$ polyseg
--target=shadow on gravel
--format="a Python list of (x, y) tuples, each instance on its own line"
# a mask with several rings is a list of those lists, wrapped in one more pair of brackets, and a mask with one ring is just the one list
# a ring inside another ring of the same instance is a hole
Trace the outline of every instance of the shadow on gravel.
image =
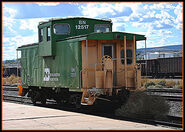
[(136, 93), (131, 93), (129, 98), (127, 102), (119, 108), (117, 109), (112, 109), (114, 108), (113, 105), (115, 105), (110, 103), (104, 104), (106, 103), (102, 104), (93, 106), (83, 106), (79, 109), (74, 108), (74, 107), (67, 104), (58, 105), (56, 104), (48, 104), (48, 103), (44, 106), (40, 104), (37, 104), (36, 106), (49, 108), (62, 110), (70, 112), (75, 112), (79, 113), (86, 114), (114, 119), (128, 121), (136, 122), (141, 123), (145, 123), (147, 124), (158, 125), (154, 122), (153, 122), (145, 120), (146, 119), (157, 119), (162, 118), (164, 119), (168, 113), (169, 109), (169, 106), (163, 98), (156, 96), (147, 95), (146, 93), (142, 92), (134, 92)]
[[(128, 121), (140, 123), (150, 124), (151, 125), (156, 125), (156, 126), (158, 125), (154, 122), (152, 122), (144, 120), (140, 120), (128, 117), (124, 117), (115, 115), (115, 109), (113, 112), (111, 108), (110, 111), (108, 105), (100, 106), (83, 106), (79, 109), (77, 109), (71, 106), (65, 105), (61, 105), (59, 106), (55, 104), (48, 104), (44, 105), (40, 104), (38, 104), (35, 106), (49, 108), (54, 109), (66, 111), (70, 112), (74, 112), (78, 113), (91, 115), (96, 116), (108, 118), (112, 119)], [(104, 107), (104, 109), (101, 108)]]
[(170, 107), (166, 100), (163, 98), (159, 96), (153, 95), (148, 95), (144, 92), (140, 91), (136, 91), (136, 92), (130, 94), (130, 96), (128, 99), (127, 103), (123, 104), (120, 109), (119, 107), (115, 112), (115, 115), (120, 116), (135, 118), (146, 119), (165, 119), (170, 109)]

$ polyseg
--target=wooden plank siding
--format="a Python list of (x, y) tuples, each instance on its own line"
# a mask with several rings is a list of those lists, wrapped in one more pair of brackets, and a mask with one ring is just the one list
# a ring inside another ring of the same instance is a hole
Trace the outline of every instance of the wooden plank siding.
[[(88, 40), (88, 82), (88, 88), (96, 87), (95, 70), (95, 64), (100, 63), (101, 63), (102, 53), (102, 44), (113, 44), (114, 46), (114, 58), (116, 58), (119, 60), (115, 60), (114, 63), (114, 69), (113, 69), (116, 74), (116, 76), (113, 76), (116, 78), (115, 85), (119, 87), (124, 86), (126, 85), (125, 83), (125, 79), (124, 74), (125, 74), (124, 69), (125, 67), (123, 63), (122, 65), (120, 60), (121, 56), (121, 50), (124, 49), (124, 40)], [(84, 39), (82, 42), (82, 88), (87, 88), (87, 74), (86, 53), (86, 42)], [(127, 66), (127, 85), (129, 87), (135, 87), (135, 74), (134, 65), (132, 65), (136, 63), (133, 62), (132, 64), (128, 65)], [(127, 49), (132, 49), (132, 52), (133, 50), (134, 46), (132, 45), (134, 44), (133, 40), (126, 40), (126, 45)], [(101, 71), (102, 70), (102, 66), (101, 65), (97, 65), (96, 68), (97, 71)], [(133, 54), (133, 59), (134, 57), (134, 52), (131, 53)], [(134, 59), (132, 60), (135, 61)]]

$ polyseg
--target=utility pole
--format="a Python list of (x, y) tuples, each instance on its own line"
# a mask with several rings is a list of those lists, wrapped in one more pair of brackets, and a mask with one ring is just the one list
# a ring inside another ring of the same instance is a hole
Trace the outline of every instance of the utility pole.
[(147, 58), (146, 45), (146, 39), (145, 41), (145, 64), (146, 68), (145, 66), (146, 74), (147, 77)]

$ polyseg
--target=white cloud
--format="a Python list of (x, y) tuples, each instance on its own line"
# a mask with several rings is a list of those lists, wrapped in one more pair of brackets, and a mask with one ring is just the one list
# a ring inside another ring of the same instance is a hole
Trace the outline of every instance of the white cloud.
[(171, 31), (168, 31), (164, 29), (159, 29), (161, 30), (154, 30), (151, 32), (149, 36), (147, 36), (147, 46), (150, 47), (158, 47), (167, 45), (172, 44), (173, 44), (173, 43), (170, 38), (174, 38), (175, 37), (172, 33)]
[(3, 58), (2, 56), (3, 60), (7, 60), (16, 59), (16, 50), (9, 50), (3, 47)]
[(152, 10), (154, 10), (154, 9), (158, 10), (169, 9), (174, 9), (174, 6), (170, 3), (166, 3), (168, 2), (164, 3), (160, 3), (154, 4), (148, 7)]
[(122, 16), (120, 17), (114, 17), (109, 19), (111, 19), (113, 23), (125, 22), (129, 22), (129, 17), (127, 16)]
[(61, 4), (58, 2), (41, 2), (39, 3), (35, 3), (38, 4), (40, 6), (55, 6)]
[(89, 3), (85, 5), (83, 5), (79, 7), (82, 11), (82, 14), (86, 16), (92, 17), (96, 17), (104, 15), (107, 13), (110, 13), (110, 15), (114, 15), (118, 12), (126, 13), (129, 7), (133, 12), (132, 14), (129, 14), (133, 17), (141, 15), (141, 11), (142, 13), (143, 11), (141, 7), (141, 3), (130, 3), (122, 2), (120, 3), (113, 3), (115, 4), (109, 3)]
[(47, 20), (47, 18), (35, 18), (31, 19), (21, 19), (20, 22), (20, 29), (23, 30), (29, 30), (34, 32), (38, 32), (38, 28), (39, 22)]
[(107, 13), (111, 13), (112, 15), (116, 13), (115, 12), (112, 5), (111, 4), (103, 3), (100, 4), (96, 3), (88, 3), (88, 4), (83, 6), (83, 5), (79, 7), (82, 11), (82, 14), (86, 16), (92, 17), (96, 17), (103, 14)]
[[(28, 44), (38, 42), (38, 27), (37, 27), (40, 21), (46, 20), (50, 18), (46, 18), (20, 19), (15, 19), (16, 14), (17, 12), (15, 9), (7, 7), (4, 4), (3, 6), (3, 39), (2, 37), (3, 43), (3, 59), (16, 59), (16, 51), (17, 47)], [(29, 35), (25, 36), (25, 34), (23, 34), (21, 35), (21, 31), (25, 32), (25, 33)], [(32, 35), (28, 36), (30, 35), (28, 34), (34, 34)]]
[(132, 22), (132, 26), (135, 27), (140, 28), (138, 27), (143, 28), (141, 27), (145, 28), (144, 27), (143, 23), (139, 22)]
[(145, 15), (143, 15), (144, 18), (153, 17), (155, 16), (156, 11), (148, 11), (148, 13), (147, 11)]
[(6, 17), (12, 18), (17, 14), (17, 10), (16, 10), (12, 8), (10, 8), (6, 6), (3, 4), (3, 16), (8, 16)]
[[(146, 9), (149, 11), (153, 10), (157, 10), (161, 12), (160, 13), (156, 13), (155, 16), (155, 17), (159, 19), (157, 25), (158, 23), (157, 27), (161, 27), (165, 24), (170, 25), (176, 28), (177, 29), (181, 29), (182, 27), (182, 3), (180, 3), (176, 6), (175, 6), (170, 3), (156, 3), (158, 4), (154, 4), (150, 6), (146, 5), (145, 8)], [(172, 13), (173, 11), (176, 16), (176, 17), (173, 16), (169, 13)]]
[(78, 3), (73, 2), (69, 2), (67, 3), (73, 5), (77, 6), (80, 4)]
[[(170, 15), (168, 11), (171, 10), (172, 10), (176, 7), (169, 3), (162, 3), (142, 6), (144, 5), (141, 3), (130, 3), (120, 2), (122, 3), (117, 3), (113, 4), (109, 3), (89, 3), (85, 5), (83, 5), (79, 7), (82, 11), (82, 14), (89, 17), (97, 17), (105, 15), (108, 15), (105, 13), (108, 13), (110, 15), (114, 15), (118, 12), (122, 12), (123, 15), (125, 10), (126, 9), (130, 8), (132, 12), (132, 13), (129, 14), (129, 16), (122, 16), (115, 18), (112, 19), (115, 25), (117, 25), (112, 29), (116, 29), (117, 26), (124, 22), (130, 23), (134, 23), (133, 25), (136, 27), (141, 27), (148, 28), (148, 26), (144, 23), (154, 23), (149, 26), (154, 26), (158, 28), (167, 28), (171, 26), (176, 27), (180, 27), (180, 24), (176, 24), (174, 23), (175, 19), (174, 17)], [(179, 20), (180, 22), (182, 17), (180, 17), (181, 15), (178, 16), (176, 20), (178, 22)], [(178, 7), (175, 12), (179, 12)], [(122, 21), (122, 22), (120, 22), (118, 21), (122, 19)], [(154, 25), (155, 22), (156, 25)]]
[(10, 31), (10, 32), (15, 33), (17, 32), (14, 30), (13, 31), (13, 26), (15, 23), (15, 19), (14, 18), (17, 13), (17, 10), (10, 8), (6, 7), (3, 3), (3, 11), (2, 9), (3, 13), (3, 19), (2, 17), (3, 21), (3, 26), (7, 27)]
[(10, 48), (13, 53), (14, 49), (15, 51), (17, 47), (24, 45), (33, 43), (37, 43), (38, 41), (38, 35), (36, 32), (35, 34), (28, 36), (24, 36), (18, 35), (14, 37), (3, 37), (3, 47), (6, 47), (6, 49)]
[(144, 12), (142, 3), (126, 3), (125, 5), (131, 8), (133, 12), (131, 15), (133, 17), (138, 17), (142, 15), (145, 11)]
[(174, 11), (174, 14), (178, 15), (177, 16), (175, 20), (177, 30), (178, 29), (182, 28), (182, 16), (183, 18), (182, 11), (182, 5), (180, 2), (176, 7)]
[[(127, 16), (122, 15), (124, 16), (115, 17), (111, 18), (113, 22), (113, 31), (117, 31), (119, 27), (124, 26), (124, 27), (130, 24), (134, 27), (137, 28), (136, 31), (140, 29), (144, 32), (137, 33), (146, 35), (147, 39), (147, 44), (150, 48), (151, 47), (161, 46), (169, 44), (173, 44), (173, 42), (170, 42), (171, 38), (177, 37), (173, 33), (171, 29), (175, 27), (177, 29), (183, 28), (182, 27), (182, 4), (180, 3), (176, 6), (171, 3), (156, 3), (149, 5), (148, 4), (143, 6), (143, 4), (141, 3), (130, 3), (120, 2), (122, 3), (117, 3), (113, 4), (109, 3), (105, 4), (94, 3), (90, 3), (86, 5), (81, 6), (82, 14), (86, 16), (95, 17), (102, 16), (106, 14), (110, 15), (110, 16), (120, 12), (122, 12), (123, 15), (126, 8), (129, 8), (133, 11)], [(173, 11), (176, 16), (173, 16)]]
[(16, 57), (16, 49), (21, 46), (24, 45), (33, 43), (37, 43), (38, 41), (38, 35), (36, 32), (34, 35), (28, 36), (23, 36), (19, 35), (12, 37), (3, 37), (3, 60), (16, 59), (17, 55)]
[(163, 31), (167, 34), (172, 34), (172, 32), (170, 31)]
[(121, 27), (125, 28), (127, 26), (126, 23), (113, 23), (113, 25), (112, 30), (115, 31), (119, 31), (119, 29), (117, 28)]
[(18, 47), (24, 45), (38, 42), (38, 35), (36, 32), (34, 35), (28, 36), (20, 36), (20, 35), (15, 37), (10, 40), (16, 43), (14, 44)]

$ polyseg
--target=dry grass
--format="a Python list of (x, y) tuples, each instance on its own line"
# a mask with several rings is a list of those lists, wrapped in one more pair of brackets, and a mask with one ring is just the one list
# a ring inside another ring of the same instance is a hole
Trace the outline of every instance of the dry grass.
[(148, 81), (149, 79), (145, 77), (142, 79), (141, 80), (141, 87), (145, 87), (144, 86)]
[(9, 77), (3, 78), (3, 84), (14, 84), (22, 82), (21, 81), (21, 77), (18, 77), (13, 74), (14, 75), (12, 75)]
[(122, 116), (138, 118), (150, 118), (156, 119), (165, 117), (168, 113), (170, 108), (169, 105), (163, 98), (150, 95), (148, 95), (145, 93), (140, 91), (136, 91), (136, 92), (131, 94), (126, 104), (122, 105), (121, 108), (117, 109), (115, 112), (116, 115), (118, 116)]
[(169, 88), (171, 88), (178, 84), (178, 83), (172, 80), (166, 82), (166, 86)]
[(162, 79), (157, 79), (159, 80), (152, 79), (145, 78), (141, 79), (141, 86), (144, 88), (182, 88), (182, 82), (181, 81), (177, 81)]

